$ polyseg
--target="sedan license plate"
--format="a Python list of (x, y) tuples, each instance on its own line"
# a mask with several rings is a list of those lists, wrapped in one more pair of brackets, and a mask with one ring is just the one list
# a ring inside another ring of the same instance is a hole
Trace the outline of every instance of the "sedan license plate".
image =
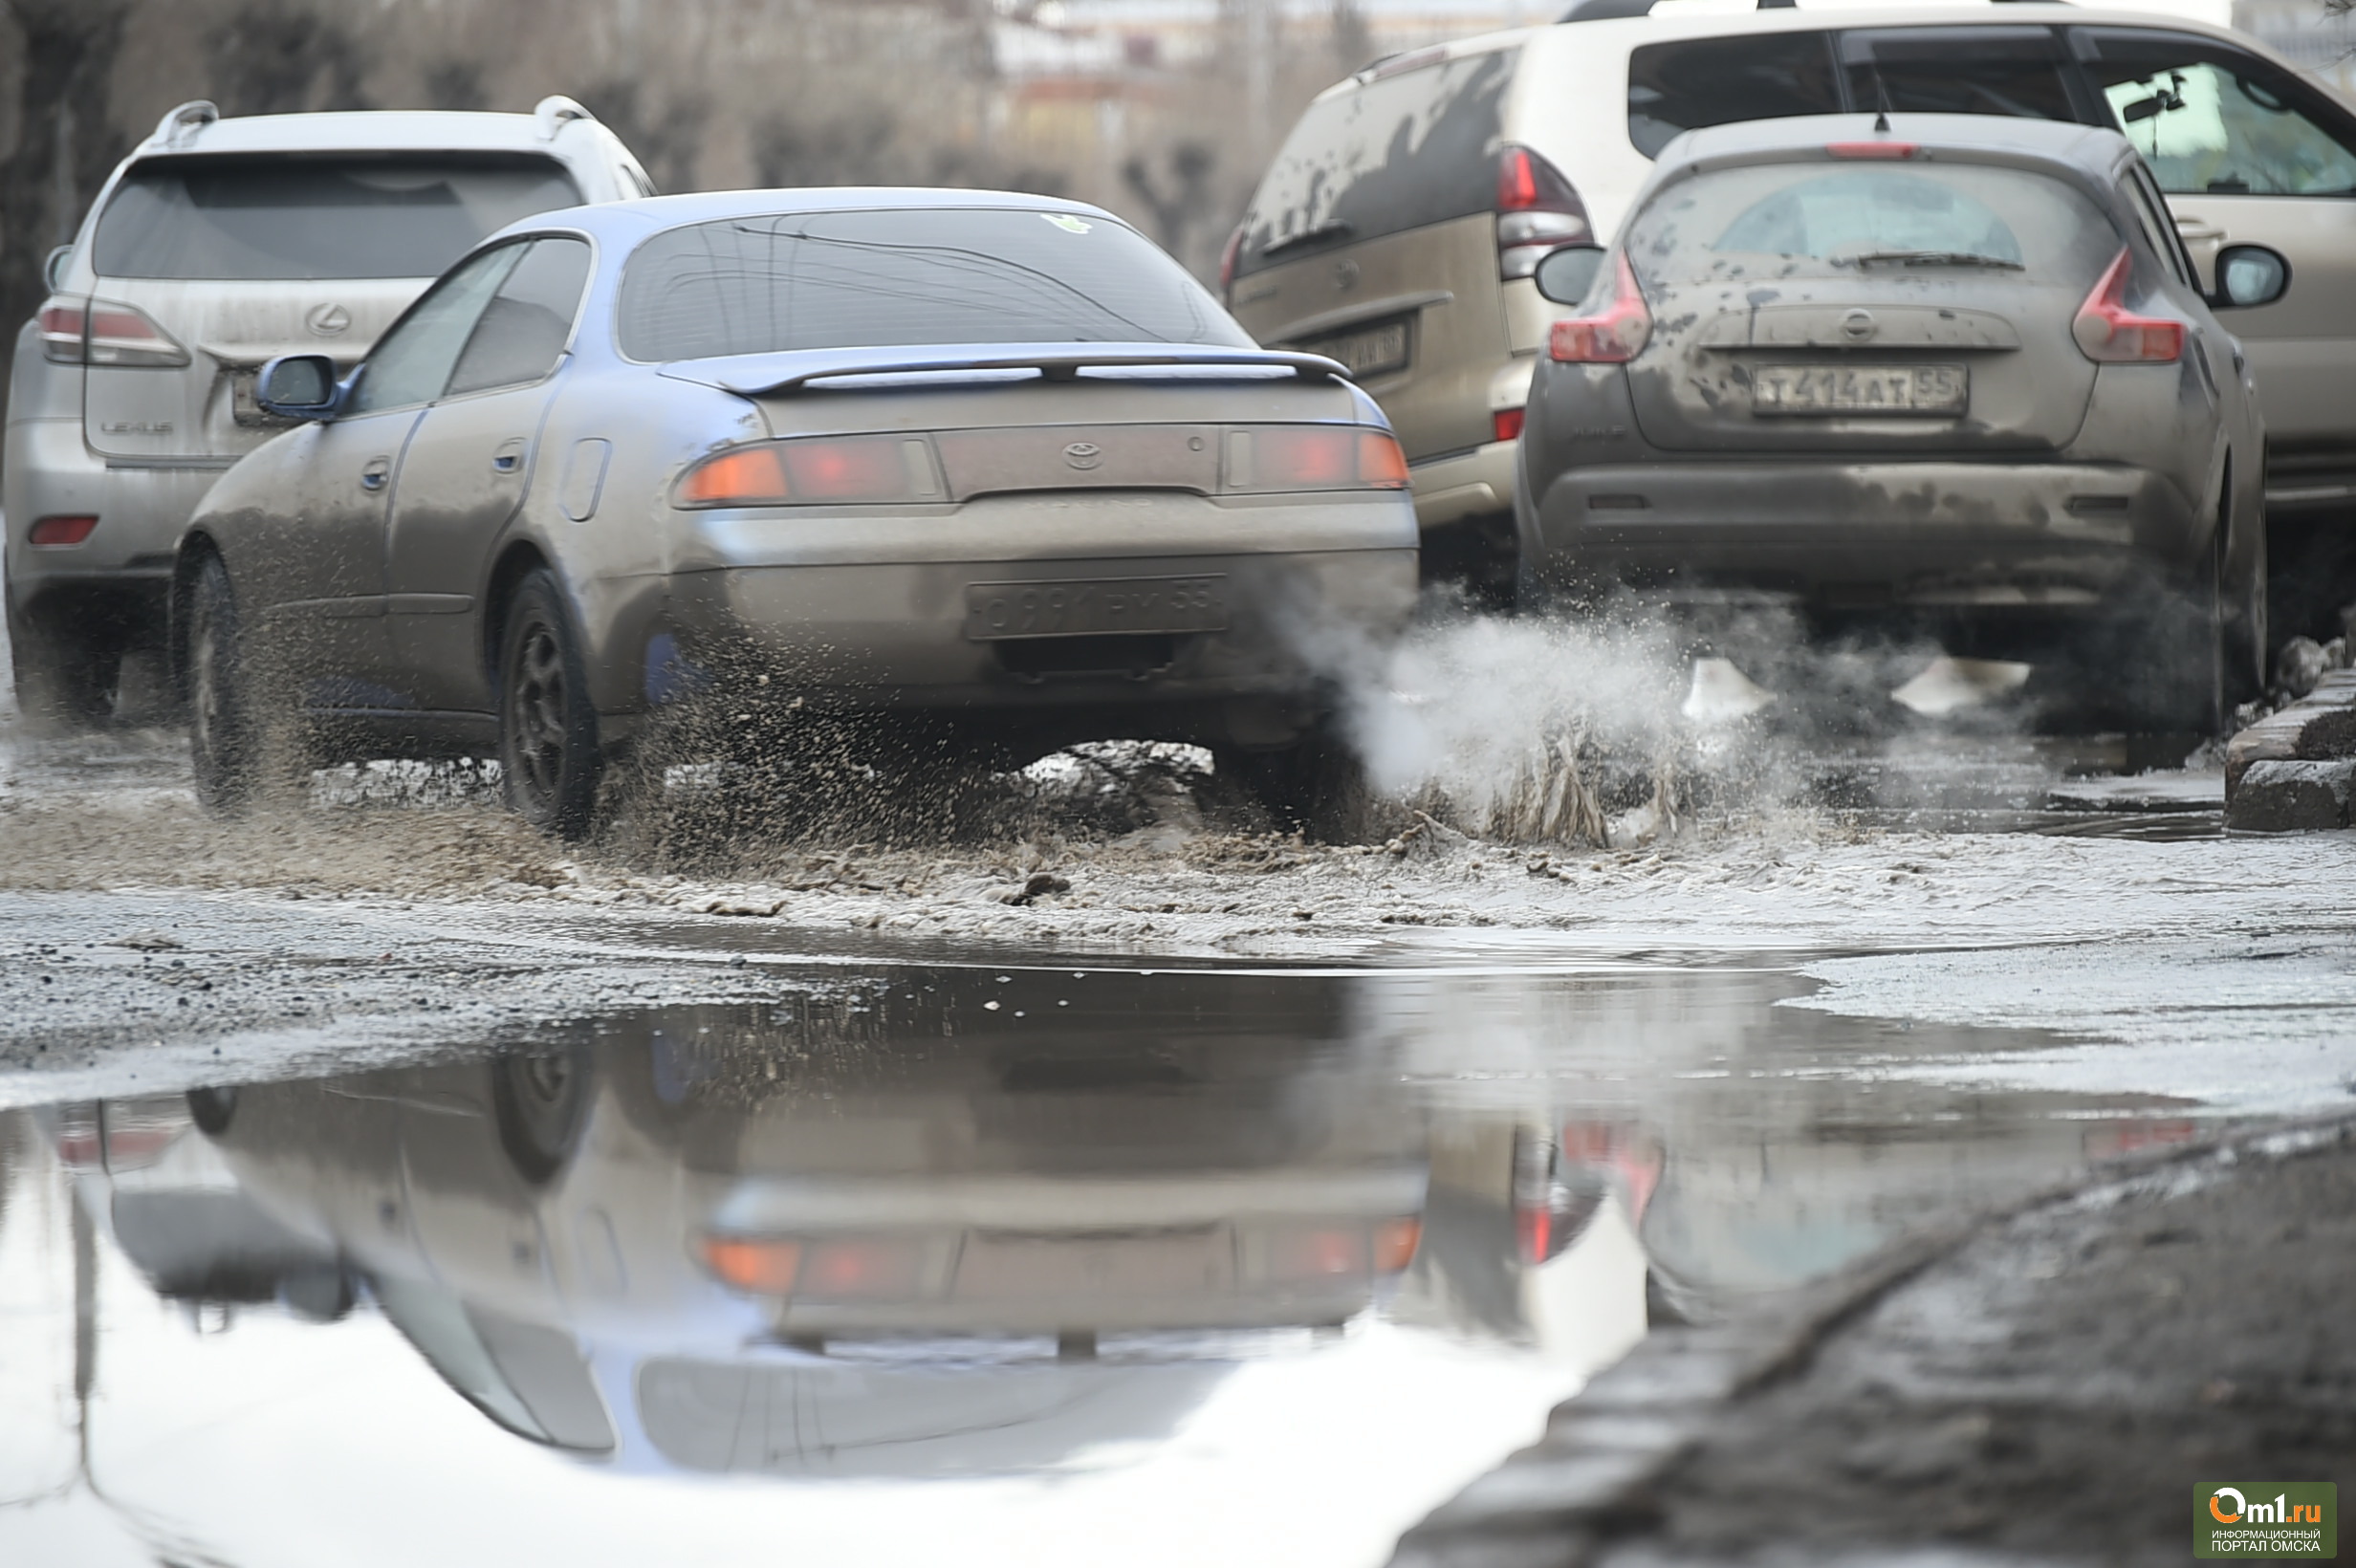
[(1341, 362), (1353, 378), (1361, 381), (1406, 370), (1410, 361), (1408, 318), (1405, 316), (1342, 333), (1302, 341), (1296, 345), (1299, 351), (1323, 356)]
[(1763, 365), (1753, 368), (1753, 412), (1761, 416), (1953, 416), (1965, 412), (1968, 399), (1968, 372), (1961, 365), (1809, 366), (1805, 365)]
[(1198, 577), (1118, 578), (1085, 580), (974, 583), (967, 586), (964, 637), (975, 641), (1139, 633), (1180, 633), (1223, 630), (1229, 625), (1223, 575)]

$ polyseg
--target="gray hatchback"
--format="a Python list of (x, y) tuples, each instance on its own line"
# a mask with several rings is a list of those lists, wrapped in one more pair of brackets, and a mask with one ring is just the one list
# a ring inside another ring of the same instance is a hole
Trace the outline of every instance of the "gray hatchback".
[(2135, 671), (2116, 715), (2131, 732), (2214, 732), (2264, 673), (2263, 429), (2241, 349), (2211, 306), (2266, 304), (2289, 286), (2287, 263), (2263, 247), (2232, 247), (2218, 258), (2222, 298), (2205, 299), (2149, 172), (2117, 132), (2044, 121), (1949, 116), (1842, 116), (1753, 122), (1689, 133), (1669, 144), (1611, 250), (1566, 247), (1539, 264), (1539, 288), (1581, 314), (1555, 324), (1531, 394), (1516, 496), (1525, 594), (1537, 599), (1625, 584), (1682, 602), (1777, 599), (1820, 620), (1862, 612), (1910, 619), (1961, 653), (2072, 656)]

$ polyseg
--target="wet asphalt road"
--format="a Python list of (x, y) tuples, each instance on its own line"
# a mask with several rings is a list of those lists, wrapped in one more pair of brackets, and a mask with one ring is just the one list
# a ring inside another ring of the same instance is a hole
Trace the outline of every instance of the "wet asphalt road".
[(2041, 1187), (2109, 1155), (2343, 1103), (2356, 1088), (2356, 851), (2341, 839), (2224, 839), (2200, 773), (2121, 781), (2094, 754), (2020, 738), (1918, 730), (1809, 755), (1798, 792), (1620, 853), (1499, 846), (1434, 828), (1341, 849), (1227, 831), (1166, 790), (1137, 827), (1078, 820), (1010, 842), (810, 844), (738, 865), (670, 870), (525, 835), (465, 779), (332, 775), (299, 812), (229, 825), (195, 814), (175, 738), (153, 731), (40, 742), (5, 726), (0, 741), (0, 1367), (13, 1419), (0, 1433), (0, 1557), (28, 1562), (362, 1560), (768, 1560), (790, 1538), (817, 1560), (981, 1560), (1377, 1563), (1401, 1530), (1538, 1430), (1548, 1408), (1661, 1321), (1708, 1313), (1835, 1269), (1937, 1218)]

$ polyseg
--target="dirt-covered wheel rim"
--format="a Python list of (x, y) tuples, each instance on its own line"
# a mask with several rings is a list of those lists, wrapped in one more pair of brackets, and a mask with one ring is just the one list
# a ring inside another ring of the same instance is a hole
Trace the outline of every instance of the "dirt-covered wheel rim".
[(516, 771), (518, 788), (528, 797), (534, 814), (552, 809), (561, 787), (569, 732), (567, 718), (568, 691), (562, 645), (555, 629), (544, 620), (534, 619), (520, 633), (509, 675), (510, 763)]

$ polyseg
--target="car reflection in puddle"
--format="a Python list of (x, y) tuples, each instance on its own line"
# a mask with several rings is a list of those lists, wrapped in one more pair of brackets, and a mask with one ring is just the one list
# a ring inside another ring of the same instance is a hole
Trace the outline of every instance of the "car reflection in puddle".
[[(72, 1470), (150, 1548), (241, 1561), (291, 1493), (415, 1497), (420, 1518), (378, 1516), (353, 1560), (490, 1560), (435, 1519), (562, 1511), (566, 1560), (644, 1561), (682, 1543), (645, 1525), (644, 1492), (747, 1476), (797, 1485), (698, 1497), (695, 1561), (752, 1556), (784, 1498), (822, 1560), (917, 1560), (979, 1530), (1008, 1560), (1374, 1561), (1420, 1514), (1538, 1430), (1545, 1409), (1665, 1317), (1689, 1317), (1835, 1265), (1941, 1204), (2021, 1187), (2083, 1160), (2088, 1127), (2153, 1129), (2133, 1108), (1863, 1082), (1822, 1064), (1899, 1048), (1872, 1026), (1769, 1004), (1806, 983), (1757, 972), (1649, 970), (1555, 978), (938, 969), (886, 970), (850, 990), (757, 1008), (675, 1009), (601, 1020), (496, 1056), (0, 1117), (17, 1202), (0, 1217), (15, 1378), (76, 1445), (55, 1495), (76, 1495)], [(90, 1524), (0, 1513), (0, 1538), (84, 1547)], [(419, 1403), (418, 1360), (479, 1412)], [(181, 1303), (196, 1338), (172, 1339), (154, 1299)], [(55, 1321), (53, 1375), (43, 1385), (35, 1324)], [(571, 1466), (567, 1482), (514, 1458), (534, 1450)], [(1901, 1049), (1956, 1049), (1966, 1031)]]

